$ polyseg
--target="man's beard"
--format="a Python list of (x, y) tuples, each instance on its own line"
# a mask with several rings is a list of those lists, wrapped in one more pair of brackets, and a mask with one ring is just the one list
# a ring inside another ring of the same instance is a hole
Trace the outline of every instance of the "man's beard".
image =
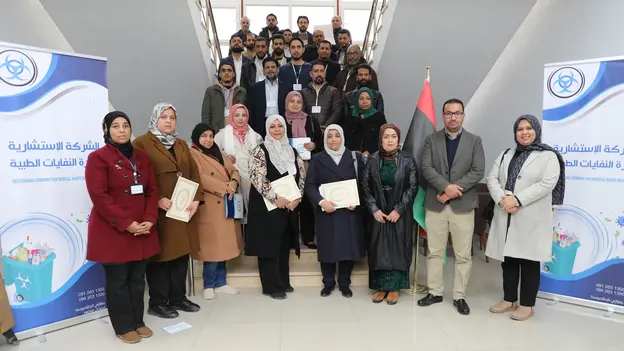
[(240, 47), (232, 47), (231, 50), (233, 53), (242, 53), (244, 50), (244, 48)]
[(302, 55), (299, 53), (291, 53), (292, 59), (294, 60), (298, 60), (302, 58)]
[(370, 81), (366, 79), (362, 79), (358, 81), (358, 85), (361, 87), (366, 87), (369, 82)]
[(268, 25), (268, 28), (271, 30), (273, 30), (277, 27), (273, 24), (269, 24), (271, 25)]
[(247, 50), (249, 51), (253, 51), (254, 49), (254, 45), (253, 43), (249, 45), (247, 45)]
[(306, 33), (307, 31), (307, 27), (299, 27), (300, 32), (302, 33)]
[(222, 85), (227, 86), (231, 86), (233, 82), (233, 80), (227, 80), (227, 81), (223, 79), (222, 78), (221, 83)]
[[(262, 52), (260, 52), (256, 54), (256, 57), (260, 59), (264, 59), (266, 55), (266, 53)], [(262, 56), (259, 55), (262, 54)]]
[(269, 74), (264, 76), (268, 79), (268, 80), (272, 82), (276, 80), (277, 78), (277, 74), (275, 73), (271, 73)]
[(320, 76), (318, 77), (316, 77), (314, 82), (319, 85), (322, 84), (323, 84), (324, 80), (324, 78)]
[(348, 61), (349, 65), (354, 66), (359, 63), (360, 60), (358, 59), (356, 60), (350, 60)]
[(284, 54), (284, 53), (283, 49), (279, 48), (275, 48), (273, 52), (276, 56), (280, 56)]

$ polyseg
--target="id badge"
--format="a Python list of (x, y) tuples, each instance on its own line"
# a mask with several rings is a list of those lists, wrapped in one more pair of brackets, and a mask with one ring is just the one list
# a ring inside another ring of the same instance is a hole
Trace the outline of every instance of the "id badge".
[(133, 184), (135, 185), (131, 185), (130, 190), (131, 195), (136, 195), (143, 194), (144, 192), (143, 185), (141, 184)]
[(293, 84), (293, 91), (298, 91), (302, 90), (302, 85), (300, 84)]
[(230, 111), (227, 107), (224, 109), (224, 115), (225, 117), (229, 117)]
[(321, 113), (321, 106), (313, 106), (312, 109), (312, 113)]

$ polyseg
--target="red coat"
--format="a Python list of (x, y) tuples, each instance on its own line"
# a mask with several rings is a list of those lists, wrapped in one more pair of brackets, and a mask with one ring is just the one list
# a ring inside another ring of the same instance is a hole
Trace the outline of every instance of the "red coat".
[(130, 188), (133, 183), (133, 170), (130, 161), (126, 158), (112, 145), (108, 145), (89, 154), (85, 171), (86, 186), (93, 205), (88, 226), (87, 260), (103, 263), (117, 263), (143, 260), (151, 257), (161, 252), (155, 224), (151, 229), (149, 234), (136, 236), (125, 230), (135, 221), (139, 223), (146, 221), (156, 224), (158, 217), (158, 193), (154, 170), (147, 154), (140, 150), (134, 149), (134, 157), (136, 164), (139, 183), (143, 184), (144, 194), (140, 195), (130, 195)]

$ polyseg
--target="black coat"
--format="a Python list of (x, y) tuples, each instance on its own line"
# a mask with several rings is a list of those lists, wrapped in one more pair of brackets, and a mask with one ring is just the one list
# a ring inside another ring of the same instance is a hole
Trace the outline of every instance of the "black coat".
[[(304, 61), (311, 63), (316, 60), (318, 60), (318, 46), (314, 44), (311, 44), (306, 46), (302, 57)], [(333, 50), (330, 54), (329, 60), (336, 61), (337, 59)]]
[[(316, 119), (308, 115), (306, 118), (306, 127), (305, 125), (306, 132), (306, 136), (310, 138), (311, 142), (315, 143), (315, 149), (310, 153), (314, 154), (319, 152), (324, 151), (323, 131), (321, 129), (320, 125)], [(287, 134), (288, 138), (292, 138), (292, 127), (287, 121)]]
[[(359, 261), (365, 254), (365, 245), (363, 223), (365, 212), (362, 206), (358, 206), (353, 212), (347, 209), (339, 209), (332, 213), (325, 213), (319, 203), (323, 198), (319, 191), (319, 186), (323, 184), (352, 179), (355, 179), (365, 171), (360, 155), (356, 156), (357, 164), (353, 158), (352, 152), (346, 149), (338, 166), (334, 161), (325, 151), (313, 156), (309, 166), (306, 181), (305, 192), (314, 209), (319, 262), (335, 262), (347, 260)], [(355, 167), (356, 163), (358, 167), (358, 173), (356, 174)]]
[[(394, 194), (391, 203), (387, 203), (381, 186), (380, 173), (380, 160), (378, 152), (369, 157), (366, 169), (362, 176), (361, 183), (364, 201), (368, 211), (370, 223), (367, 244), (369, 269), (374, 270), (409, 270), (412, 260), (412, 254), (414, 235), (413, 203), (418, 190), (418, 173), (415, 160), (408, 152), (400, 151), (396, 158), (397, 162), (397, 168), (395, 178)], [(396, 223), (387, 222), (383, 224), (376, 221), (372, 215), (377, 209), (388, 215), (395, 209), (401, 216)]]
[[(250, 256), (255, 256), (263, 258), (277, 258), (279, 254), (283, 236), (290, 236), (291, 249), (293, 247), (299, 256), (298, 212), (277, 208), (271, 211), (268, 211), (262, 195), (256, 190), (255, 186), (251, 186), (250, 193), (248, 213), (248, 219), (245, 240), (245, 255)], [(288, 173), (280, 174), (279, 172), (271, 162), (268, 152), (265, 146), (262, 143), (259, 147), (263, 149), (265, 155), (267, 168), (267, 179), (271, 182), (286, 176)], [(297, 183), (300, 176), (298, 168), (295, 177)]]
[[(265, 124), (266, 120), (266, 90), (265, 81), (263, 81), (252, 84), (247, 91), (247, 106), (250, 114), (249, 123), (253, 130), (258, 133), (264, 138), (266, 134), (266, 128)], [(288, 93), (292, 90), (292, 86), (289, 87), (280, 81), (278, 89), (278, 109), (281, 116), (285, 116), (285, 101)]]
[(344, 116), (343, 121), (343, 127), (345, 135), (345, 144), (348, 149), (362, 152), (367, 151), (371, 154), (379, 150), (379, 137), (380, 127), (387, 122), (384, 114), (378, 111), (376, 114), (366, 119), (357, 118), (351, 115)]
[(241, 74), (240, 85), (247, 90), (249, 90), (249, 87), (255, 83), (256, 83), (257, 68), (255, 64), (255, 57), (247, 58), (247, 62), (245, 60), (241, 69)]
[(334, 83), (337, 77), (341, 70), (341, 66), (340, 65), (336, 60), (331, 59), (326, 61), (322, 60), (321, 61), (325, 63), (326, 79), (327, 83), (333, 86)]

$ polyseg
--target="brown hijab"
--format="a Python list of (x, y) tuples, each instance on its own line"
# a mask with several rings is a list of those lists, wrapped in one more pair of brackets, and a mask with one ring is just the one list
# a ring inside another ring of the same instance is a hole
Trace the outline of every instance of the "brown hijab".
[[(387, 161), (394, 160), (396, 156), (400, 149), (400, 143), (401, 137), (400, 130), (398, 126), (394, 124), (385, 124), (380, 127), (379, 148), (379, 154), (381, 159)], [(389, 151), (385, 150), (382, 145), (383, 135), (386, 129), (392, 129), (396, 131), (398, 137), (398, 141), (397, 146), (395, 150)]]

